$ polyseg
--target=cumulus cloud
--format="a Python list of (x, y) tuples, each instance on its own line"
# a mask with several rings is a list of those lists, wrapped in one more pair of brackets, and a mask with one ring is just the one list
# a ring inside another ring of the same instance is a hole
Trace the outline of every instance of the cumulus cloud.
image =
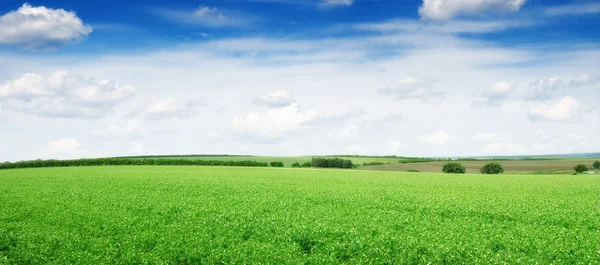
[(237, 133), (248, 136), (256, 140), (270, 141), (282, 139), (286, 134), (301, 128), (303, 124), (317, 116), (317, 111), (302, 111), (298, 103), (292, 103), (291, 105), (282, 108), (270, 109), (261, 113), (253, 112), (234, 118), (231, 124), (232, 130)]
[(578, 112), (580, 107), (580, 103), (573, 98), (567, 96), (562, 98), (559, 102), (552, 104), (542, 104), (536, 105), (530, 108), (527, 115), (530, 121), (540, 121), (563, 122), (571, 122), (577, 120), (579, 116)]
[(153, 120), (158, 120), (172, 118), (186, 118), (197, 114), (197, 108), (203, 104), (199, 101), (195, 100), (182, 101), (171, 98), (164, 98), (166, 99), (150, 102), (142, 111), (143, 115), (147, 118)]
[(289, 105), (295, 102), (294, 98), (292, 94), (286, 91), (282, 90), (278, 90), (270, 93), (266, 93), (256, 97), (253, 99), (253, 103), (257, 105), (275, 108), (284, 107)]
[(563, 81), (558, 77), (552, 77), (552, 78), (536, 80), (528, 85), (531, 89), (525, 97), (526, 100), (546, 100), (551, 99), (552, 93), (564, 87)]
[(445, 92), (436, 90), (432, 88), (434, 81), (421, 79), (414, 77), (408, 77), (410, 78), (403, 79), (385, 88), (378, 90), (381, 94), (393, 96), (396, 100), (416, 99), (420, 99), (424, 101), (437, 101), (441, 100), (445, 98)]
[(192, 25), (197, 25), (209, 27), (224, 27), (241, 26), (252, 23), (255, 19), (247, 14), (230, 10), (225, 10), (214, 7), (200, 5), (199, 7), (193, 10), (168, 10), (162, 9), (158, 10), (154, 10), (154, 14), (164, 17), (164, 18), (174, 22)]
[(580, 75), (576, 78), (570, 81), (570, 87), (576, 88), (586, 86), (595, 85), (599, 83), (600, 83), (600, 72), (595, 72), (597, 73), (585, 73)]
[(26, 74), (20, 78), (0, 85), (0, 102), (4, 109), (43, 116), (69, 118), (73, 117), (90, 118), (97, 118), (108, 112), (118, 104), (134, 96), (135, 87), (128, 85), (124, 85), (113, 81), (105, 80), (98, 81), (94, 79), (70, 74), (64, 71), (57, 71), (46, 77), (33, 73)]
[(321, 7), (331, 7), (346, 6), (350, 6), (353, 4), (354, 0), (324, 0), (318, 5)]
[(91, 26), (83, 24), (82, 20), (72, 11), (66, 11), (62, 9), (53, 9), (42, 6), (38, 7), (34, 7), (28, 4), (24, 4), (18, 9), (0, 16), (0, 44), (9, 45), (17, 45), (32, 49), (56, 48), (61, 47), (69, 43), (80, 40), (92, 32)]
[(424, 144), (435, 147), (443, 146), (450, 142), (454, 140), (454, 138), (443, 130), (437, 130), (437, 131), (430, 133), (426, 133), (421, 135), (417, 137), (417, 141), (418, 141)]
[(494, 83), (491, 90), (487, 90), (483, 92), (478, 92), (473, 95), (473, 100), (471, 105), (472, 107), (487, 106), (498, 106), (509, 98), (514, 89), (514, 85), (509, 82), (500, 81)]
[(477, 132), (472, 135), (471, 139), (476, 142), (488, 142), (493, 141), (498, 137), (496, 133), (487, 133)]
[(437, 21), (446, 21), (460, 15), (476, 15), (489, 12), (517, 12), (526, 2), (526, 0), (484, 0), (486, 1), (478, 0), (423, 0), (423, 2), (419, 9), (419, 14), (422, 19)]
[[(334, 125), (342, 123), (348, 120), (362, 115), (367, 112), (361, 108), (355, 108), (347, 109), (337, 113), (324, 113), (314, 110), (303, 111), (298, 103), (295, 102), (282, 108), (271, 108), (264, 112), (253, 112), (240, 116), (234, 118), (231, 124), (231, 128), (236, 135), (248, 138), (260, 142), (266, 142), (268, 143), (278, 141), (284, 138), (291, 137), (305, 129), (314, 128), (318, 128), (322, 129)], [(347, 132), (334, 132), (331, 134), (342, 133), (353, 133), (359, 128), (355, 125), (346, 128)]]

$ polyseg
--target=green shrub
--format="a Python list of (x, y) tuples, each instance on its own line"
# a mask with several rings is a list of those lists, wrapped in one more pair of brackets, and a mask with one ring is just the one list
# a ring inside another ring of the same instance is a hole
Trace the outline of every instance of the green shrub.
[(312, 167), (312, 163), (310, 162), (306, 162), (302, 164), (301, 167)]
[(453, 162), (452, 162), (445, 164), (443, 167), (443, 172), (448, 173), (453, 173), (462, 174), (466, 173), (466, 170), (464, 166), (463, 166), (459, 163)]
[(273, 161), (275, 162), (271, 162), (268, 164), (272, 167), (284, 167), (284, 166), (283, 162), (279, 161)]
[(600, 169), (600, 161), (595, 161), (593, 164), (593, 168), (598, 169)]
[(574, 167), (574, 168), (577, 174), (578, 173), (582, 173), (589, 170), (589, 169), (586, 165), (580, 164)]
[(504, 173), (504, 170), (502, 166), (498, 163), (488, 163), (480, 169), (480, 173), (485, 174), (499, 174)]
[(296, 162), (290, 165), (292, 166), (290, 167), (297, 168), (301, 167), (300, 163)]
[(408, 172), (421, 172), (419, 170), (411, 169), (409, 170), (406, 171)]

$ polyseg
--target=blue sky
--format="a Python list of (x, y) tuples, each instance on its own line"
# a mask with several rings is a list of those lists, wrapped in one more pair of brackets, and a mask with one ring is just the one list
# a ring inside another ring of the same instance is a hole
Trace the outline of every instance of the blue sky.
[(0, 160), (151, 154), (212, 153), (279, 155), (336, 154), (391, 154), (413, 156), (498, 155), (597, 152), (591, 140), (599, 134), (600, 66), (600, 1), (454, 0), (395, 1), (377, 0), (238, 0), (169, 2), (165, 1), (5, 1), (0, 2)]

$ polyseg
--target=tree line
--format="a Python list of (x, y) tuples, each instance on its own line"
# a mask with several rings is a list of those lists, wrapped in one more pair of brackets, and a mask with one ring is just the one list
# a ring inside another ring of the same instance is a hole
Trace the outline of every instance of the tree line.
[(356, 166), (357, 165), (353, 164), (351, 160), (347, 159), (333, 158), (316, 157), (312, 158), (312, 165), (313, 167), (324, 168), (355, 168)]
[(130, 165), (178, 165), (201, 166), (232, 166), (255, 167), (267, 167), (270, 165), (266, 162), (260, 162), (248, 160), (237, 161), (215, 160), (208, 160), (178, 159), (168, 159), (164, 158), (154, 159), (147, 158), (141, 159), (115, 158), (88, 158), (84, 159), (64, 160), (35, 160), (12, 162), (6, 162), (0, 163), (0, 169), (32, 168), (51, 167), (62, 167), (85, 166), (107, 166)]

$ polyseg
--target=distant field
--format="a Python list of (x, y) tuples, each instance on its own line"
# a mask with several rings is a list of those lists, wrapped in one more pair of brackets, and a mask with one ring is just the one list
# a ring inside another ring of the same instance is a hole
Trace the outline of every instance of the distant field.
[(600, 257), (600, 214), (598, 210), (600, 175), (463, 175), (345, 170), (164, 166), (99, 166), (90, 167), (15, 169), (0, 171), (0, 264), (331, 264), (596, 264)]
[[(297, 162), (301, 164), (305, 162), (311, 161), (312, 157), (310, 156), (285, 156), (281, 157), (259, 156), (205, 156), (191, 157), (185, 156), (187, 157), (168, 157), (171, 158), (184, 158), (189, 159), (212, 160), (231, 160), (235, 161), (246, 160), (251, 160), (261, 162), (267, 162), (280, 161), (284, 163), (285, 167), (291, 167), (291, 164)], [(363, 157), (340, 157), (340, 158), (352, 160), (353, 163), (361, 165), (365, 162), (375, 162), (394, 163), (398, 163), (399, 158), (385, 158)]]
[[(562, 159), (560, 160), (530, 160), (524, 161), (520, 160), (514, 161), (494, 161), (502, 165), (506, 173), (530, 173), (543, 171), (549, 173), (574, 173), (573, 167), (578, 164), (584, 164), (591, 168), (594, 161), (599, 159)], [(442, 172), (442, 166), (448, 162), (424, 162), (426, 163), (396, 164), (377, 166), (360, 167), (362, 169), (368, 170), (391, 171), (405, 171), (414, 169), (423, 172)], [(490, 163), (487, 161), (459, 161), (466, 169), (468, 173), (478, 173), (480, 168), (487, 163)]]

